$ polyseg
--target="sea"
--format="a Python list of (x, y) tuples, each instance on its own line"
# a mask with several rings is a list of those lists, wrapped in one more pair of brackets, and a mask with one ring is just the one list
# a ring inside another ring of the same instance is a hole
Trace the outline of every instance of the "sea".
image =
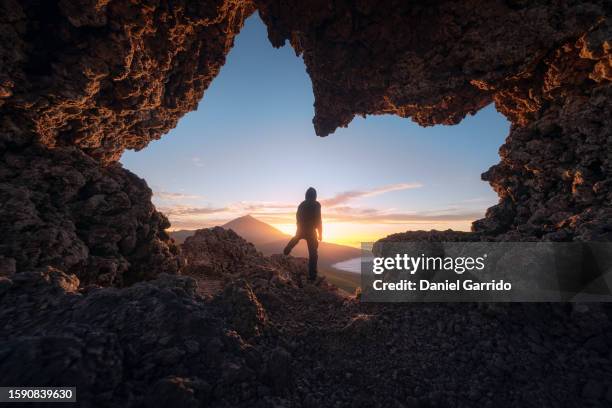
[(364, 252), (364, 257), (358, 257), (346, 260), (332, 265), (332, 267), (340, 270), (358, 274), (362, 273), (361, 272), (361, 263), (371, 261), (372, 256), (371, 252), (367, 251), (369, 252)]
[(353, 273), (360, 274), (361, 270), (361, 257), (357, 257), (359, 258), (354, 258), (333, 264), (332, 267), (341, 270)]

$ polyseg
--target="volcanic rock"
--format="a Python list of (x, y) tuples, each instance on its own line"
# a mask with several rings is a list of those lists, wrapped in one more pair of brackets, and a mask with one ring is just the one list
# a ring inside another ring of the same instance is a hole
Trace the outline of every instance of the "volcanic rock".
[(197, 230), (194, 234), (186, 239), (181, 246), (186, 263), (185, 273), (190, 274), (198, 273), (210, 276), (221, 276), (238, 270), (249, 265), (260, 265), (264, 263), (264, 256), (258, 252), (253, 244), (249, 243), (233, 231), (218, 227)]
[[(225, 323), (226, 319), (218, 307), (202, 301), (192, 288), (196, 284), (192, 278), (161, 274), (156, 280), (136, 284), (126, 289), (91, 289), (82, 292), (78, 290), (78, 278), (56, 270), (18, 273), (0, 286), (0, 301), (3, 305), (0, 315), (0, 382), (36, 386), (67, 384), (77, 387), (79, 401), (86, 405), (94, 403), (98, 406), (137, 406), (147, 401), (157, 401), (161, 404), (193, 403), (208, 400), (214, 387), (223, 390), (229, 383), (218, 374), (227, 363), (243, 369), (247, 358), (242, 339), (235, 335), (234, 327)], [(224, 405), (240, 399), (226, 388), (217, 404)], [(217, 344), (212, 357), (201, 350), (211, 350), (211, 344)], [(249, 377), (258, 386), (266, 386), (266, 382)]]
[(152, 193), (143, 180), (116, 164), (101, 168), (93, 159), (74, 147), (50, 149), (29, 146), (4, 150), (0, 163), (0, 227), (3, 236), (0, 245), (0, 268), (8, 273), (50, 266), (76, 274), (83, 285), (96, 284), (107, 286), (119, 286), (154, 277), (160, 273), (176, 273), (181, 265), (176, 257), (178, 250), (164, 230), (170, 225), (165, 216), (156, 211), (150, 200)]
[(250, 1), (209, 0), (195, 3), (184, 0), (171, 2), (154, 1), (143, 4), (119, 1), (95, 0), (27, 1), (3, 0), (0, 4), (0, 43), (5, 44), (0, 51), (0, 112), (18, 120), (20, 128), (33, 130), (36, 140), (49, 147), (76, 146), (103, 163), (117, 162), (124, 149), (141, 149), (174, 127), (182, 115), (196, 108), (205, 90), (219, 71), (245, 18), (254, 11)]
[[(199, 297), (197, 287), (206, 276), (191, 277), (161, 274), (156, 279), (123, 288), (79, 288), (78, 278), (56, 269), (25, 271), (0, 279), (0, 382), (28, 385), (50, 385), (59, 382), (78, 386), (80, 403), (101, 406), (140, 406), (150, 404), (165, 406), (294, 406), (366, 406), (403, 403), (430, 406), (519, 406), (533, 404), (545, 406), (568, 406), (603, 405), (605, 398), (605, 380), (611, 376), (612, 322), (599, 305), (590, 305), (585, 313), (561, 305), (499, 304), (423, 304), (410, 306), (361, 303), (342, 296), (326, 284), (300, 286), (276, 265), (268, 279), (241, 268), (225, 274), (225, 290), (213, 299)], [(218, 238), (223, 233), (217, 229), (195, 235)], [(307, 267), (299, 262), (294, 270), (305, 278)], [(228, 245), (238, 247), (238, 239), (228, 232)]]

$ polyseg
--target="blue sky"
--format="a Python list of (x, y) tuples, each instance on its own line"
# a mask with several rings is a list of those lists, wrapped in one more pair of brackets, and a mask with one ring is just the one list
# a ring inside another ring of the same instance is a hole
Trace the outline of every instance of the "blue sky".
[(313, 186), (319, 191), (327, 227), (326, 240), (357, 245), (362, 240), (372, 240), (391, 233), (414, 229), (449, 228), (468, 229), (471, 221), (484, 215), (484, 210), (498, 201), (489, 184), (480, 181), (480, 174), (499, 161), (498, 149), (508, 133), (509, 123), (492, 105), (465, 119), (459, 125), (422, 128), (410, 120), (387, 115), (355, 118), (348, 128), (339, 130), (325, 138), (316, 137), (312, 124), (314, 98), (310, 81), (301, 58), (297, 57), (290, 45), (275, 50), (267, 40), (265, 27), (256, 14), (248, 19), (217, 78), (212, 82), (197, 110), (186, 115), (172, 131), (140, 152), (126, 151), (121, 160), (123, 165), (145, 179), (153, 190), (155, 205), (169, 216), (174, 229), (206, 227), (249, 213), (290, 233), (294, 228), (293, 213), (308, 186)]

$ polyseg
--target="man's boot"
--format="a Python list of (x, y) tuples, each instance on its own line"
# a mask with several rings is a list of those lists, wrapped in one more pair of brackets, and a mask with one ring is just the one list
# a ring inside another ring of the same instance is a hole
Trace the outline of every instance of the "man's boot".
[(314, 283), (317, 278), (317, 270), (312, 268), (312, 265), (309, 265), (308, 278), (308, 282), (310, 283)]

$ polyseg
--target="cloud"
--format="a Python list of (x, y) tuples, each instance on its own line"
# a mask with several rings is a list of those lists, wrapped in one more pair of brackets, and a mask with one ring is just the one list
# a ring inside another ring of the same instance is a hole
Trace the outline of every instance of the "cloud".
[(491, 198), (489, 197), (476, 197), (474, 198), (466, 199), (459, 201), (462, 203), (486, 203), (491, 202)]
[(201, 207), (193, 207), (178, 205), (174, 206), (166, 207), (160, 207), (159, 210), (167, 216), (170, 217), (174, 216), (201, 215), (207, 215), (223, 213), (229, 210), (225, 207), (221, 208)]
[(284, 212), (292, 210), (294, 211), (297, 206), (297, 203), (277, 202), (255, 201), (239, 201), (241, 202), (233, 203), (227, 207), (233, 210), (250, 213), (253, 212), (264, 212), (271, 213)]
[(328, 221), (339, 222), (357, 222), (366, 224), (370, 223), (385, 224), (405, 224), (416, 223), (439, 222), (466, 221), (472, 221), (484, 216), (484, 212), (472, 211), (459, 211), (452, 213), (430, 214), (426, 212), (387, 213), (383, 211), (378, 211), (374, 209), (366, 209), (366, 211), (358, 209), (358, 211), (337, 213), (338, 212), (330, 212), (326, 218)]
[(159, 191), (153, 191), (154, 198), (162, 200), (169, 201), (179, 201), (191, 199), (201, 199), (202, 197), (198, 195), (187, 194), (175, 192)]
[(170, 230), (174, 231), (183, 229), (188, 230), (192, 230), (205, 228), (209, 228), (221, 225), (225, 222), (222, 221), (214, 220), (205, 221), (207, 220), (203, 220), (185, 219), (187, 220), (175, 219), (177, 220), (172, 220)]
[(354, 190), (342, 192), (330, 198), (321, 200), (321, 205), (328, 207), (335, 207), (355, 199), (374, 196), (390, 192), (423, 187), (421, 183), (400, 183), (398, 184), (394, 184), (368, 190)]
[(193, 164), (197, 167), (204, 167), (204, 163), (202, 161), (200, 157), (193, 157), (191, 160)]
[(392, 208), (379, 209), (381, 208), (355, 207), (346, 205), (328, 208), (324, 208), (324, 217), (327, 221), (338, 222), (351, 222), (368, 223), (391, 224), (403, 224), (425, 222), (441, 222), (464, 221), (471, 221), (480, 218), (484, 215), (484, 209), (479, 210), (470, 208), (456, 207), (435, 210), (417, 211), (398, 211)]

